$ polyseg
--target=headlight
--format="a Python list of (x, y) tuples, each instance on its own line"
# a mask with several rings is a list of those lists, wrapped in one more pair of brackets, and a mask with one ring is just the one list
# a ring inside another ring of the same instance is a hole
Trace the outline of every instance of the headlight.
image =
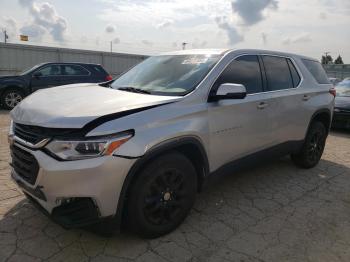
[(120, 146), (126, 142), (133, 136), (133, 132), (124, 132), (112, 136), (96, 138), (92, 139), (87, 138), (86, 140), (75, 141), (71, 140), (54, 140), (47, 145), (46, 149), (59, 158), (63, 160), (75, 160), (93, 158), (102, 156), (107, 155), (112, 155)]

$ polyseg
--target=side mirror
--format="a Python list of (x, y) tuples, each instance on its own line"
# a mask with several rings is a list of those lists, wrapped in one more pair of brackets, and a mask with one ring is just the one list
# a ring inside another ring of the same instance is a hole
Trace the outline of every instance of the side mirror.
[(245, 98), (247, 94), (245, 86), (241, 84), (237, 84), (225, 83), (219, 86), (216, 92), (212, 97), (213, 100), (216, 101), (224, 99), (243, 99)]
[(36, 78), (38, 78), (42, 76), (42, 73), (40, 72), (34, 72), (32, 76)]

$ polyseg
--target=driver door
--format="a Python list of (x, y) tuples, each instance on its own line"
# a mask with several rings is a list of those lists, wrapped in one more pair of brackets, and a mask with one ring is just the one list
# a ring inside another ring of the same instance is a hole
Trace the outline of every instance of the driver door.
[(221, 74), (212, 87), (214, 93), (220, 84), (227, 83), (241, 84), (245, 86), (247, 91), (247, 96), (243, 99), (227, 99), (211, 102), (209, 104), (210, 151), (210, 158), (212, 161), (211, 165), (214, 170), (229, 162), (261, 150), (274, 143), (271, 133), (270, 114), (270, 106), (266, 101), (266, 96), (263, 92), (263, 80), (258, 57), (255, 55), (245, 55), (237, 58), (231, 62)]

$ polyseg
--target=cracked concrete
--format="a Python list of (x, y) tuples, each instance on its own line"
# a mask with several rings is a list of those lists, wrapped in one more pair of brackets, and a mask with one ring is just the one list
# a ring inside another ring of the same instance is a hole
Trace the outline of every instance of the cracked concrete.
[(328, 140), (325, 152), (319, 165), (311, 170), (302, 170), (294, 166), (288, 157), (245, 171), (235, 172), (231, 175), (222, 177), (214, 182), (198, 195), (195, 206), (186, 220), (179, 228), (169, 235), (154, 240), (144, 240), (127, 233), (122, 233), (109, 238), (96, 235), (86, 230), (66, 230), (50, 221), (28, 202), (19, 189), (10, 179), (8, 162), (10, 158), (6, 136), (9, 122), (8, 113), (0, 110), (0, 261), (122, 261), (273, 261), (350, 261), (350, 132), (332, 132)]

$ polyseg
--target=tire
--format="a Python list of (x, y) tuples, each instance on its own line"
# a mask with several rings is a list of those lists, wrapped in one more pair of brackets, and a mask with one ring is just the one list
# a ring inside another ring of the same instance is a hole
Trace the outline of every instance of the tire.
[(300, 151), (296, 154), (292, 154), (291, 157), (293, 161), (297, 166), (308, 169), (316, 166), (321, 158), (324, 149), (327, 136), (327, 132), (326, 128), (323, 123), (318, 121), (314, 121), (311, 125), (306, 136), (304, 143)]
[(1, 96), (1, 99), (0, 97), (2, 107), (8, 110), (11, 110), (18, 104), (23, 100), (24, 96), (22, 92), (20, 90), (16, 89), (8, 89), (10, 90), (5, 90)]
[(180, 153), (174, 152), (170, 152), (155, 159), (144, 168), (141, 171), (132, 185), (129, 195), (127, 218), (127, 222), (131, 230), (142, 237), (149, 238), (155, 238), (166, 234), (172, 231), (180, 225), (187, 216), (194, 203), (197, 190), (197, 177), (195, 169), (190, 160)]

